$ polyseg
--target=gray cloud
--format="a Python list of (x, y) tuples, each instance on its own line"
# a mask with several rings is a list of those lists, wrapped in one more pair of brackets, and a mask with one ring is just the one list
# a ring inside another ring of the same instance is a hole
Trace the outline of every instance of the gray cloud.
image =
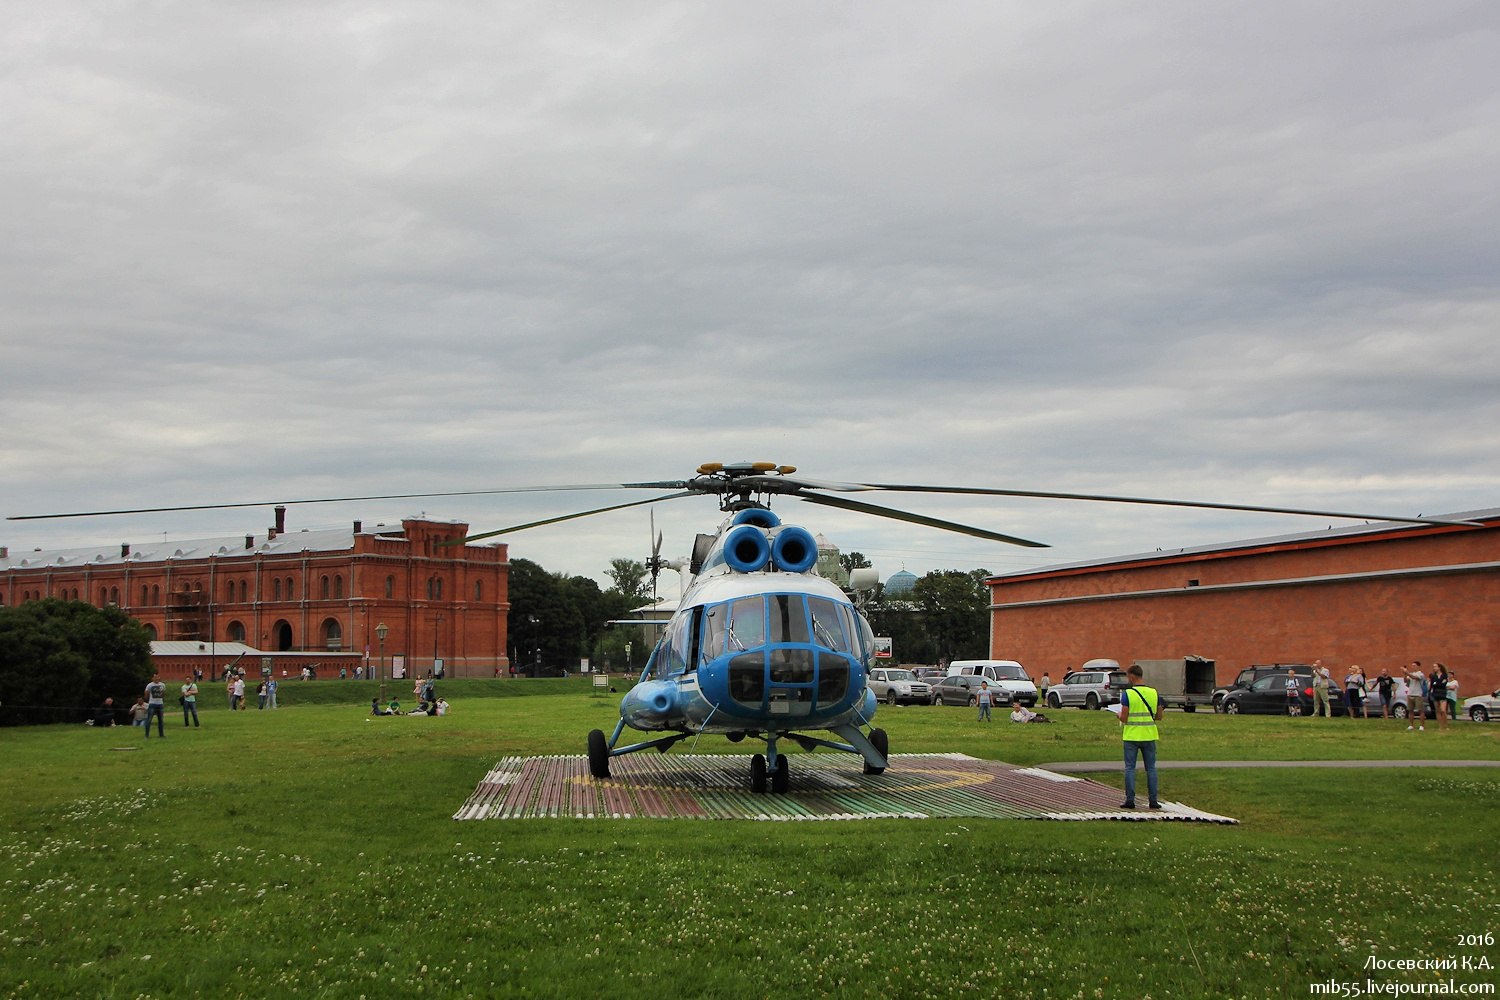
[[(0, 406), (7, 512), (682, 477), (703, 461), (767, 457), (828, 478), (993, 485), (1431, 512), (1497, 504), (1497, 205), (1500, 15), (1477, 3), (1125, 7), (1108, 3), (701, 7), (627, 3), (581, 11), (452, 2), (198, 7), (25, 5), (1, 43), (0, 118), (14, 150), (0, 165), (0, 283), (6, 304)], [(1051, 540), (1057, 549), (1029, 554), (810, 507), (794, 515), (882, 566), (1005, 568), (1299, 529), (1304, 521), (907, 496), (896, 505)], [(643, 513), (628, 512), (513, 539), (513, 551), (558, 570), (594, 574), (646, 535)], [(266, 513), (229, 512), (108, 522), (6, 522), (11, 548), (262, 527)], [(292, 520), (321, 525), (421, 510), (487, 527), (560, 512), (578, 497), (517, 496), (308, 508)], [(681, 550), (715, 518), (706, 502), (680, 501), (657, 512)]]

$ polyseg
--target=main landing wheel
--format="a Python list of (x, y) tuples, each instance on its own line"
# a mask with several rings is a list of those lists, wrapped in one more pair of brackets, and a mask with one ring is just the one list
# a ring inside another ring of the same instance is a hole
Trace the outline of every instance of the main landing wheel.
[(590, 771), (595, 778), (609, 778), (609, 749), (605, 735), (601, 730), (595, 729), (588, 734), (588, 751)]
[(751, 759), (751, 792), (758, 794), (765, 793), (767, 788), (767, 763), (763, 754), (754, 754)]
[(771, 792), (778, 794), (784, 794), (788, 791), (789, 783), (789, 761), (787, 756), (781, 754), (778, 758), (778, 765), (776, 770), (770, 772), (771, 784)]
[[(870, 742), (882, 756), (888, 756), (888, 737), (886, 731), (877, 728), (872, 730), (869, 735)], [(864, 769), (865, 775), (875, 775), (882, 774), (885, 769), (884, 767), (875, 767), (866, 762)]]

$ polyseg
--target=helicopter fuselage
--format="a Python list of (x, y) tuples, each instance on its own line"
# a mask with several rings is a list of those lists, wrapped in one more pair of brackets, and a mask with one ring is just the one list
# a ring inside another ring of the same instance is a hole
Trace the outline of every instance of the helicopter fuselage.
[(641, 680), (621, 701), (621, 719), (630, 727), (643, 731), (680, 730), (710, 733), (783, 732), (870, 723), (878, 704), (865, 683), (873, 643), (868, 623), (838, 587), (812, 573), (773, 571), (726, 572), (696, 579), (653, 652)]

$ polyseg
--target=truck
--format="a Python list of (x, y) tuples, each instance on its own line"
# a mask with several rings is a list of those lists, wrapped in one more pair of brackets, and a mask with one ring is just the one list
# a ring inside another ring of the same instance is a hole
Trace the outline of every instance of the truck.
[(1212, 706), (1216, 682), (1215, 661), (1201, 656), (1189, 655), (1180, 658), (1135, 660), (1134, 664), (1142, 669), (1144, 683), (1157, 691), (1164, 707), (1178, 706), (1189, 712), (1194, 712), (1199, 705)]

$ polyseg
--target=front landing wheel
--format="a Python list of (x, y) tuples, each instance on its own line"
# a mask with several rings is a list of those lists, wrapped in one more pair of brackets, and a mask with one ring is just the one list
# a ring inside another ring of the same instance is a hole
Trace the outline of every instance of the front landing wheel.
[(767, 766), (765, 757), (761, 754), (754, 754), (751, 759), (751, 792), (758, 794), (766, 793), (767, 785)]
[(770, 773), (771, 785), (771, 792), (778, 794), (784, 794), (788, 791), (789, 783), (789, 759), (784, 755), (779, 755), (778, 760), (778, 768)]
[[(886, 731), (877, 728), (872, 730), (869, 735), (870, 742), (882, 756), (888, 757), (888, 737)], [(868, 775), (875, 775), (882, 774), (885, 769), (884, 767), (876, 767), (866, 763), (864, 767), (864, 773)]]
[(588, 751), (590, 771), (595, 778), (609, 778), (609, 749), (605, 735), (601, 730), (595, 729), (588, 734)]

